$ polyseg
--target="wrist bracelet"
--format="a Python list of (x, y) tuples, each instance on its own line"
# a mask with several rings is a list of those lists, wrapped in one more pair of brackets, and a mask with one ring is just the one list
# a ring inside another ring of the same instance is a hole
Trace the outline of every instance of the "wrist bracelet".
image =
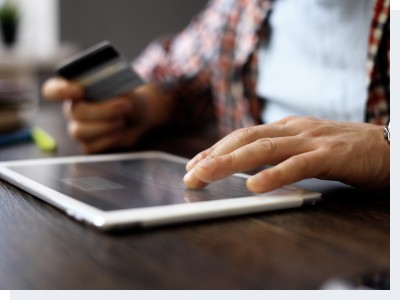
[(384, 136), (390, 145), (390, 120), (387, 126), (385, 126), (384, 131)]

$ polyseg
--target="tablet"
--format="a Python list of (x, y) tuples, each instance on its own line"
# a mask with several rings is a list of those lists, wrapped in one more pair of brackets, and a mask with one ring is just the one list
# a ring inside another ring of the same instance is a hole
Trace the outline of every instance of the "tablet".
[(264, 194), (256, 194), (249, 191), (246, 186), (246, 179), (250, 176), (245, 174), (237, 174), (211, 184), (205, 188), (196, 190), (188, 189), (182, 180), (186, 172), (185, 167), (188, 159), (161, 152), (138, 152), (127, 154), (95, 155), (0, 162), (0, 177), (12, 184), (64, 211), (73, 218), (103, 230), (118, 229), (129, 227), (145, 227), (238, 215), (311, 205), (320, 199), (321, 194), (291, 186), (286, 186)]

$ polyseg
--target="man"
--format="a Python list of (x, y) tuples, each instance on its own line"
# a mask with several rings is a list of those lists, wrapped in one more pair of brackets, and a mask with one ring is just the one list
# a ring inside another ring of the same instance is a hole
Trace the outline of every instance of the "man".
[[(389, 118), (389, 0), (359, 0), (355, 1), (315, 0), (304, 1), (286, 0), (267, 1), (255, 0), (213, 0), (192, 22), (185, 30), (175, 37), (160, 40), (150, 45), (134, 63), (134, 68), (148, 83), (129, 94), (100, 104), (93, 104), (82, 102), (83, 92), (79, 86), (59, 78), (50, 79), (44, 86), (43, 93), (48, 99), (59, 100), (66, 99), (64, 110), (69, 120), (69, 133), (81, 142), (86, 152), (93, 153), (116, 147), (125, 147), (133, 144), (139, 137), (152, 128), (178, 122), (188, 127), (201, 123), (212, 105), (221, 134), (226, 134), (238, 128), (209, 149), (199, 154), (188, 163), (184, 183), (191, 188), (199, 188), (237, 172), (242, 172), (268, 163), (276, 166), (248, 178), (247, 185), (250, 190), (261, 193), (307, 178), (338, 180), (361, 188), (372, 189), (388, 188), (390, 179), (390, 147), (383, 134), (384, 125)], [(207, 96), (212, 93), (212, 104)], [(300, 117), (310, 115), (322, 118)]]

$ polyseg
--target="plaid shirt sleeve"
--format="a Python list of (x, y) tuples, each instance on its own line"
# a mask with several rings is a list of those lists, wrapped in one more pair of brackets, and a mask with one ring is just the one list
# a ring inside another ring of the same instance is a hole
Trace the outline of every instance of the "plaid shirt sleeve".
[(367, 63), (367, 72), (368, 94), (366, 114), (366, 121), (372, 123), (380, 125), (387, 124), (390, 117), (390, 0), (376, 0), (375, 3), (369, 41), (369, 47)]
[(216, 57), (216, 53), (218, 49), (220, 27), (223, 25), (224, 15), (224, 7), (228, 1), (215, 0), (208, 3), (205, 9), (197, 15), (185, 29), (175, 36), (164, 36), (151, 43), (133, 63), (134, 68), (142, 78), (157, 84), (168, 90), (176, 86), (180, 81), (184, 81), (192, 79), (208, 66), (211, 60)]
[(245, 78), (243, 67), (257, 43), (259, 30), (267, 12), (270, 8), (271, 0), (211, 0), (204, 9), (192, 21), (189, 26), (176, 36), (160, 38), (154, 42), (133, 62), (133, 66), (137, 73), (146, 80), (156, 84), (173, 95), (174, 100), (173, 119), (182, 128), (204, 124), (216, 115), (220, 134), (225, 135), (234, 129), (257, 124), (253, 117), (255, 110), (246, 95), (248, 89), (244, 87), (247, 82), (253, 82)]
[[(260, 102), (255, 92), (257, 77), (257, 48), (263, 36), (263, 25), (271, 8), (272, 0), (211, 0), (200, 14), (196, 16), (185, 30), (173, 37), (161, 38), (151, 44), (133, 64), (135, 70), (146, 80), (154, 83), (173, 94), (173, 120), (181, 128), (192, 128), (209, 122), (211, 117), (216, 116), (220, 134), (224, 135), (235, 129), (260, 124)], [(367, 64), (367, 83), (368, 93), (366, 122), (378, 124), (385, 124), (389, 118), (390, 112), (390, 0), (375, 0), (373, 16), (371, 26)]]

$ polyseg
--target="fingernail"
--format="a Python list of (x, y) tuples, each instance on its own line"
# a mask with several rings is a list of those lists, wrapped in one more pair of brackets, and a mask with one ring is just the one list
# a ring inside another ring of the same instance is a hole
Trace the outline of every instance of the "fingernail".
[(248, 181), (249, 181), (254, 184), (260, 184), (262, 180), (262, 176), (261, 174), (257, 174), (253, 176), (248, 179)]
[(187, 170), (191, 170), (201, 159), (199, 156), (195, 156), (194, 158), (187, 163), (186, 168)]
[(197, 178), (194, 172), (195, 172), (195, 168), (191, 169), (184, 177), (184, 181), (189, 182), (194, 182), (198, 179)]
[(209, 170), (213, 168), (214, 164), (214, 159), (208, 160), (209, 159), (205, 160), (204, 160), (198, 163), (197, 166), (202, 168), (206, 170)]

